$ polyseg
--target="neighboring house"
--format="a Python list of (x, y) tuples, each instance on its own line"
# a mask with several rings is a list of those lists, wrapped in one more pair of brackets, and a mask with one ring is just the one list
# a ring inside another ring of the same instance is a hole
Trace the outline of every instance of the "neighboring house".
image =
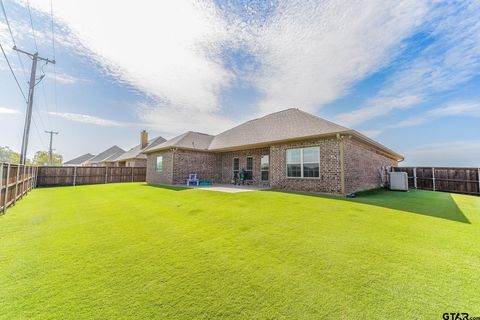
[(89, 153), (83, 155), (68, 161), (63, 163), (62, 165), (65, 166), (81, 166), (85, 165), (86, 162), (96, 156)]
[(397, 166), (397, 162), (403, 160), (402, 156), (377, 142), (356, 131), (325, 120), (297, 109), (288, 109), (249, 121), (215, 136), (193, 132), (188, 132), (156, 146), (148, 147), (144, 151), (147, 155), (147, 182), (154, 184), (184, 184), (189, 174), (196, 173), (200, 179), (210, 180), (216, 183), (231, 183), (235, 175), (243, 168), (246, 172), (247, 183), (265, 185), (272, 188), (313, 192), (321, 192), (343, 194), (380, 187), (382, 183), (383, 169), (388, 166)]
[(125, 153), (125, 151), (119, 147), (115, 145), (100, 153), (98, 155), (87, 161), (85, 165), (90, 166), (101, 166), (110, 167), (115, 166), (115, 161), (117, 157), (124, 153)]
[(150, 147), (154, 147), (166, 141), (167, 140), (160, 136), (159, 137), (148, 140), (148, 134), (144, 129), (140, 135), (140, 144), (136, 146), (128, 151), (118, 156), (115, 160), (116, 166), (123, 167), (146, 167), (147, 163), (147, 156), (141, 152)]

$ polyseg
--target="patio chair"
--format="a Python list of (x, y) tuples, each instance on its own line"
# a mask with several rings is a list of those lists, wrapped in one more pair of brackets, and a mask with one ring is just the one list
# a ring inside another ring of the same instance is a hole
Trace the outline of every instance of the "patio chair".
[(197, 174), (189, 174), (189, 176), (187, 180), (187, 186), (190, 186), (190, 183), (194, 183), (198, 186), (200, 181), (199, 180), (198, 178), (197, 180)]

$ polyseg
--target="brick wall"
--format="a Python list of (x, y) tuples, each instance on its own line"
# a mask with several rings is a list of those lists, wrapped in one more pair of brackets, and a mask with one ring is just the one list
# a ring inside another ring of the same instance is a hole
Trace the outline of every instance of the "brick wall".
[(233, 179), (233, 159), (238, 157), (239, 161), (239, 169), (246, 169), (247, 165), (247, 157), (253, 157), (253, 184), (268, 184), (268, 182), (261, 181), (261, 171), (260, 173), (261, 157), (263, 155), (270, 155), (270, 148), (260, 148), (258, 149), (252, 149), (239, 151), (227, 152), (221, 154), (221, 179), (222, 183), (230, 184)]
[[(335, 137), (328, 139), (322, 139), (298, 142), (285, 144), (275, 145), (270, 148), (270, 173), (271, 179), (270, 184), (272, 188), (279, 189), (294, 190), (312, 192), (341, 193), (340, 173), (339, 142)], [(286, 150), (292, 148), (311, 147), (314, 146), (320, 146), (320, 178), (289, 178), (286, 174)]]
[(189, 174), (196, 173), (198, 178), (201, 180), (209, 180), (215, 183), (219, 183), (221, 180), (221, 169), (220, 171), (221, 157), (219, 154), (207, 152), (183, 150), (178, 149), (174, 153), (174, 159), (173, 182), (175, 184), (185, 184)]
[[(156, 184), (173, 184), (172, 162), (173, 156), (173, 151), (162, 151), (154, 153), (147, 155), (147, 166), (146, 179), (147, 183)], [(162, 172), (156, 172), (156, 156), (163, 156), (163, 168)]]
[(353, 138), (344, 138), (345, 188), (347, 194), (360, 191), (381, 187), (381, 171), (383, 166), (397, 166), (397, 161), (385, 156), (377, 151), (373, 148)]
[[(274, 145), (269, 148), (263, 148), (221, 153), (182, 150), (159, 152), (148, 155), (147, 166), (147, 182), (155, 184), (185, 184), (189, 174), (197, 173), (199, 179), (212, 181), (214, 183), (223, 183), (230, 184), (233, 178), (233, 158), (239, 158), (240, 168), (246, 168), (246, 157), (253, 157), (253, 178), (255, 184), (269, 184), (261, 181), (260, 164), (262, 155), (270, 155), (269, 183), (272, 188), (279, 189), (340, 194), (341, 190), (340, 161), (340, 140), (333, 137), (329, 138)], [(385, 166), (396, 166), (398, 162), (381, 154), (373, 148), (353, 138), (344, 138), (344, 156), (345, 190), (348, 193), (376, 188), (381, 186), (380, 170)], [(286, 150), (293, 148), (311, 147), (316, 146), (320, 147), (320, 178), (291, 178), (286, 176)], [(157, 155), (163, 155), (163, 173), (155, 172)]]

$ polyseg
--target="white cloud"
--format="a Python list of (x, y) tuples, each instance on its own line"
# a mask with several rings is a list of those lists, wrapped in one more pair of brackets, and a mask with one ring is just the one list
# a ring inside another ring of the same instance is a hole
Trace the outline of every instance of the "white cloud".
[(265, 30), (260, 33), (257, 50), (266, 67), (255, 83), (266, 96), (259, 106), (264, 113), (287, 107), (296, 106), (311, 111), (342, 96), (354, 82), (377, 70), (387, 63), (398, 53), (401, 41), (412, 33), (422, 20), (427, 11), (427, 5), (421, 0), (396, 2), (380, 1), (327, 1), (321, 2), (290, 1), (282, 4)]
[(212, 134), (217, 134), (235, 125), (236, 123), (214, 113), (198, 112), (193, 112), (188, 109), (183, 109), (166, 106), (155, 106), (143, 105), (138, 107), (138, 115), (144, 126), (161, 131), (162, 132), (175, 135), (183, 133), (187, 131), (197, 131)]
[[(155, 98), (161, 105), (169, 106), (173, 118), (180, 117), (186, 110), (206, 118), (221, 110), (219, 97), (221, 90), (229, 86), (237, 74), (224, 67), (219, 52), (228, 46), (245, 48), (260, 62), (260, 68), (245, 76), (254, 83), (264, 97), (259, 106), (261, 113), (297, 106), (310, 111), (341, 96), (349, 86), (385, 64), (395, 55), (402, 39), (410, 35), (426, 14), (428, 8), (423, 2), (411, 0), (395, 3), (381, 1), (349, 2), (334, 0), (322, 2), (280, 1), (273, 15), (264, 19), (251, 20), (246, 23), (232, 12), (220, 12), (213, 3), (182, 0), (154, 2), (144, 0), (131, 4), (112, 0), (99, 2), (90, 0), (80, 2), (71, 0), (54, 3), (56, 16), (68, 26), (88, 50), (81, 49), (92, 56), (122, 80), (131, 84)], [(50, 1), (42, 0), (31, 4), (44, 12), (50, 12)]]
[(350, 125), (361, 123), (376, 117), (383, 116), (397, 109), (412, 107), (423, 101), (427, 100), (433, 94), (453, 88), (469, 80), (480, 72), (480, 26), (477, 13), (480, 12), (480, 2), (470, 2), (466, 1), (453, 3), (443, 2), (437, 3), (437, 7), (429, 13), (430, 36), (435, 40), (412, 59), (402, 64), (400, 68), (386, 83), (384, 87), (377, 96), (370, 99), (362, 108), (338, 115), (337, 119), (345, 124)]
[[(223, 128), (232, 122), (222, 109), (220, 96), (222, 91), (232, 85), (236, 77), (245, 77), (262, 95), (258, 107), (261, 114), (295, 106), (312, 112), (345, 94), (354, 83), (386, 66), (401, 53), (405, 46), (402, 41), (416, 32), (426, 23), (434, 25), (432, 35), (437, 40), (411, 61), (407, 60), (394, 77), (388, 80), (384, 88), (361, 108), (350, 113), (340, 115), (337, 120), (348, 125), (360, 123), (400, 108), (412, 107), (428, 99), (427, 92), (445, 90), (468, 79), (476, 72), (479, 41), (474, 4), (457, 9), (459, 5), (413, 0), (391, 2), (376, 0), (359, 2), (334, 0), (308, 2), (293, 0), (280, 1), (268, 16), (257, 19), (259, 14), (245, 6), (244, 17), (233, 10), (221, 10), (211, 1), (154, 1), (140, 0), (133, 4), (116, 0), (84, 1), (65, 0), (54, 2), (55, 17), (64, 24), (57, 33), (58, 41), (94, 59), (117, 78), (132, 85), (153, 98), (157, 107), (139, 107), (138, 119), (178, 133), (179, 128), (198, 130)], [(231, 70), (224, 65), (222, 50), (227, 48), (240, 48), (248, 51), (260, 66), (246, 71)], [(30, 4), (45, 14), (50, 13), (50, 0), (39, 0)], [(76, 80), (66, 77), (65, 83)]]
[[(230, 79), (228, 72), (224, 70), (217, 56), (219, 43), (225, 38), (225, 28), (212, 5), (197, 3), (186, 0), (166, 1), (151, 1), (143, 0), (132, 3), (112, 0), (99, 2), (94, 0), (76, 1), (55, 1), (55, 15), (71, 29), (78, 38), (92, 52), (82, 52), (86, 54), (93, 54), (93, 58), (114, 73), (120, 80), (125, 81), (161, 101), (166, 101), (173, 105), (205, 111), (218, 111), (218, 93), (222, 87), (228, 86)], [(50, 12), (50, 1), (37, 1), (31, 4), (44, 12)]]
[(2, 107), (0, 107), (0, 114), (21, 114), (21, 112), (15, 109), (8, 108)]
[(480, 117), (480, 102), (476, 101), (470, 101), (466, 102), (462, 102), (452, 103), (448, 105), (438, 108), (433, 109), (424, 113), (415, 116), (391, 125), (389, 125), (389, 128), (394, 128), (409, 127), (423, 124), (438, 118), (442, 117), (459, 116)]
[(48, 112), (48, 114), (66, 119), (72, 121), (89, 124), (101, 126), (111, 126), (116, 127), (129, 125), (129, 124), (113, 120), (105, 119), (90, 115), (74, 113), (66, 113), (52, 112)]
[(464, 102), (451, 104), (441, 108), (434, 109), (428, 112), (428, 114), (436, 117), (451, 116), (466, 115), (476, 117), (480, 117), (480, 101), (474, 101), (472, 102)]
[(454, 141), (430, 144), (419, 146), (403, 152), (407, 160), (401, 165), (408, 166), (450, 166), (454, 167), (463, 166), (470, 166), (474, 165), (480, 167), (480, 140), (464, 140), (462, 141)]
[[(75, 84), (79, 82), (84, 82), (88, 80), (78, 78), (74, 76), (65, 73), (61, 73), (57, 72), (56, 75), (56, 80), (57, 82), (62, 84), (69, 85)], [(55, 74), (50, 72), (46, 74), (46, 77), (53, 80), (54, 78), (55, 80)]]
[(360, 132), (368, 137), (373, 139), (374, 138), (378, 137), (382, 132), (382, 130), (360, 130)]
[(385, 115), (391, 112), (392, 110), (397, 109), (409, 108), (418, 103), (422, 102), (422, 98), (418, 96), (412, 95), (406, 95), (398, 98), (385, 97), (373, 99), (369, 102), (369, 106), (349, 112), (341, 114), (336, 117), (336, 120), (341, 123), (347, 125), (354, 125), (382, 115)]

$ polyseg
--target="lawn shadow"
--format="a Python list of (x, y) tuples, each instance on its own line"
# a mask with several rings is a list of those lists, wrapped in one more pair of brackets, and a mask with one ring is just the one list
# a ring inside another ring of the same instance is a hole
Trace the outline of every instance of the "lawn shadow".
[(460, 209), (450, 193), (428, 191), (422, 190), (411, 190), (407, 192), (393, 191), (382, 189), (376, 189), (357, 193), (355, 198), (347, 198), (333, 195), (293, 192), (287, 192), (297, 194), (334, 199), (344, 201), (360, 203), (397, 210), (434, 217), (453, 221), (457, 222), (470, 224), (470, 222)]
[(161, 185), (145, 183), (145, 184), (140, 185), (143, 187), (150, 187), (157, 188), (174, 191), (178, 191), (191, 190), (192, 188), (182, 186), (174, 185)]

